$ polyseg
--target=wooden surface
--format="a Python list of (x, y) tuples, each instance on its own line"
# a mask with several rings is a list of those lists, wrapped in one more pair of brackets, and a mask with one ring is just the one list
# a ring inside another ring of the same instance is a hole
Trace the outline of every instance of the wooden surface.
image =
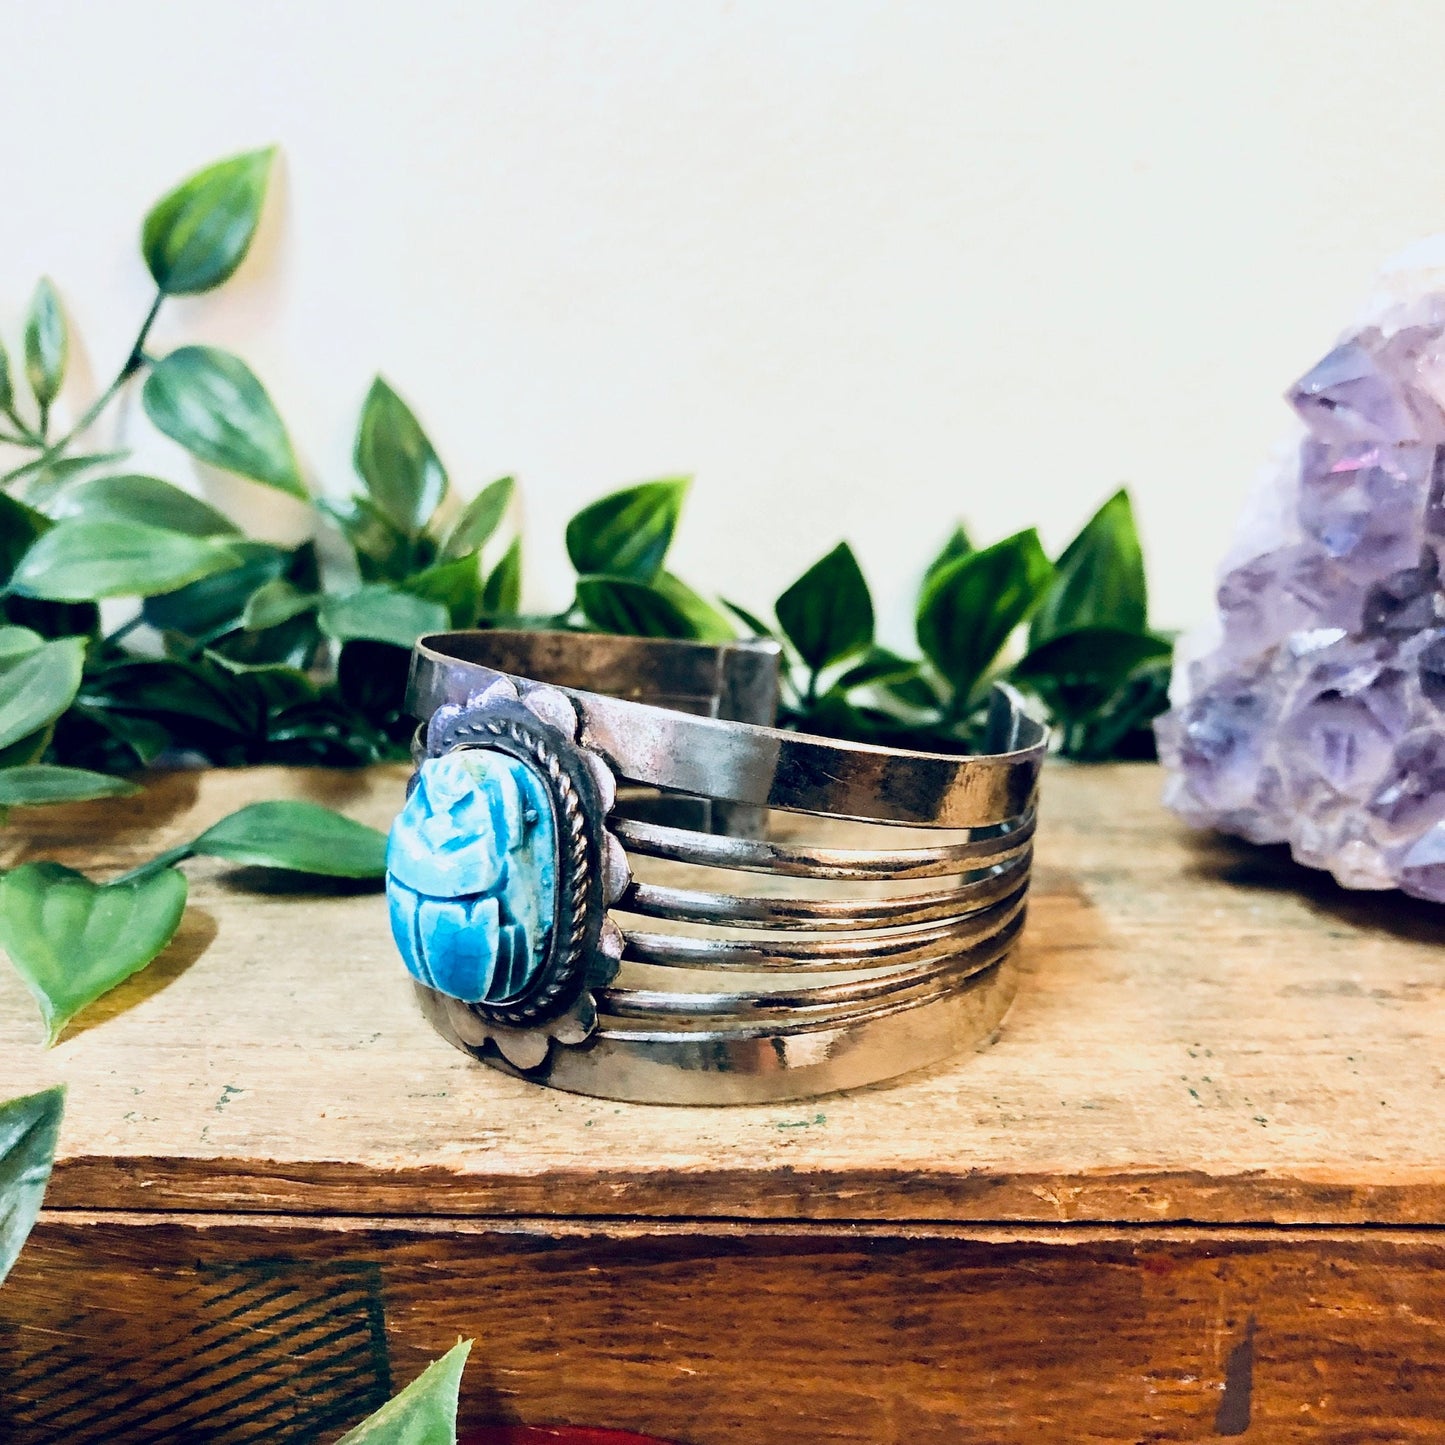
[(465, 1334), (477, 1339), (464, 1381), (462, 1424), (570, 1422), (640, 1430), (689, 1445), (1072, 1445), (1215, 1440), (1387, 1445), (1445, 1439), (1445, 1390), (1440, 1389), (1445, 1242), (1429, 1231), (1140, 1230), (1122, 1235), (1090, 1227), (1006, 1230), (765, 1225), (715, 1227), (449, 1223), (52, 1215), (0, 1294), (0, 1438), (17, 1445), (328, 1440)]
[[(1412, 1224), (1445, 1220), (1445, 911), (1390, 895), (1348, 894), (1276, 853), (1190, 835), (1158, 808), (1159, 775), (1148, 766), (1049, 769), (1020, 995), (994, 1047), (909, 1081), (801, 1105), (679, 1110), (600, 1103), (506, 1079), (445, 1046), (421, 1021), (389, 939), (380, 895), (318, 896), (292, 881), (190, 863), (193, 904), (180, 938), (153, 968), (95, 1007), (48, 1053), (33, 1006), (14, 974), (0, 967), (0, 1096), (65, 1079), (71, 1098), (50, 1202), (62, 1208), (278, 1211), (333, 1214), (642, 1216), (897, 1221)], [(188, 835), (248, 799), (311, 795), (381, 825), (398, 805), (401, 769), (368, 774), (268, 771), (171, 776), (139, 800), (17, 813), (4, 833), (0, 864), (50, 856), (104, 875)]]
[[(801, 1105), (694, 1111), (614, 1105), (527, 1086), (469, 1062), (424, 1027), (389, 943), (379, 894), (317, 895), (293, 880), (191, 863), (193, 907), (179, 939), (158, 964), (94, 1009), (49, 1053), (24, 988), (0, 967), (0, 1097), (65, 1079), (70, 1101), (48, 1207), (0, 1298), (0, 1440), (12, 1445), (331, 1441), (463, 1334), (479, 1340), (463, 1385), (463, 1425), (555, 1421), (631, 1428), (693, 1445), (1199, 1441), (1401, 1442), (1445, 1439), (1445, 1119), (1444, 912), (1392, 896), (1350, 895), (1274, 853), (1188, 835), (1159, 810), (1153, 768), (1049, 769), (1022, 990), (993, 1047), (910, 1081)], [(51, 856), (104, 876), (188, 836), (246, 800), (304, 794), (383, 825), (401, 797), (402, 771), (358, 775), (269, 771), (172, 776), (136, 801), (19, 814), (0, 836), (0, 864)]]

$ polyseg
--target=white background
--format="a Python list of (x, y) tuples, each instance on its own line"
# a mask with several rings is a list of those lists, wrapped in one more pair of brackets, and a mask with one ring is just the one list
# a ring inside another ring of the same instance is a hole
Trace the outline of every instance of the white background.
[[(1133, 487), (1148, 547), (1157, 623), (1187, 624), (1208, 610), (1213, 569), (1252, 475), (1288, 421), (1279, 393), (1332, 342), (1390, 252), (1445, 224), (1445, 7), (1436, 0), (981, 2), (977, 0), (611, 0), (596, 4), (334, 0), (5, 4), (0, 112), (6, 136), (0, 229), (0, 319), (11, 347), (35, 275), (52, 274), (84, 339), (68, 401), (81, 406), (118, 365), (150, 296), (135, 242), (145, 208), (199, 164), (274, 140), (284, 153), (258, 246), (230, 288), (167, 307), (154, 349), (201, 339), (242, 352), (274, 394), (317, 488), (345, 491), (356, 408), (378, 369), (415, 405), (462, 492), (510, 470), (524, 485), (529, 601), (565, 601), (562, 523), (582, 501), (624, 482), (689, 472), (697, 478), (675, 557), (694, 584), (764, 608), (782, 585), (841, 536), (853, 540), (896, 635), (921, 566), (959, 516), (985, 541), (1036, 521), (1056, 547), (1120, 481)], [(298, 525), (287, 499), (268, 492), (232, 499), (278, 537)], [(143, 445), (142, 455), (185, 473), (180, 459)]]

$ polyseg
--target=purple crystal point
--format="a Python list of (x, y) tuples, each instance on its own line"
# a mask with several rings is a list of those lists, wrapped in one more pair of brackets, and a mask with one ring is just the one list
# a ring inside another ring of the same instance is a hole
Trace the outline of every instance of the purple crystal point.
[(1176, 659), (1173, 708), (1156, 722), (1161, 757), (1170, 773), (1165, 800), (1187, 821), (1263, 842), (1287, 841), (1300, 862), (1327, 869), (1349, 888), (1396, 888), (1445, 902), (1445, 535), (1445, 282), (1436, 271), (1429, 290), (1376, 308), (1369, 324), (1348, 335), (1291, 389), (1288, 398), (1308, 429), (1283, 472), (1269, 477), (1252, 501), (1219, 579), (1216, 618), (1206, 644), (1185, 641)]
[(1363, 332), (1334, 349), (1292, 387), (1288, 397), (1314, 436), (1325, 442), (1348, 443), (1360, 441), (1419, 441), (1414, 417), (1398, 387), (1381, 369), (1370, 340), (1379, 341), (1378, 332)]

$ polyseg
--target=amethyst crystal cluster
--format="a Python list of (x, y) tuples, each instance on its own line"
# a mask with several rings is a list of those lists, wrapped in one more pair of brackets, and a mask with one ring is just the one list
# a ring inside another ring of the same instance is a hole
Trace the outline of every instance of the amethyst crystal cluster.
[(1401, 888), (1423, 899), (1445, 899), (1445, 440), (1445, 290), (1378, 303), (1370, 322), (1346, 337), (1290, 390), (1289, 398), (1306, 432), (1256, 494), (1220, 575), (1217, 617), (1207, 636), (1180, 645), (1170, 710), (1156, 724), (1161, 757), (1170, 771), (1165, 801), (1190, 823), (1221, 829), (1260, 843), (1288, 842), (1298, 861), (1328, 870), (1347, 888)]

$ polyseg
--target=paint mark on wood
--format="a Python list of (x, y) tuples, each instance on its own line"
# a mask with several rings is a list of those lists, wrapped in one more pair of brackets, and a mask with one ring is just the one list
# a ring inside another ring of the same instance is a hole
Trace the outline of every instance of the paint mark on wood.
[(1226, 1363), (1223, 1393), (1215, 1416), (1215, 1433), (1220, 1436), (1242, 1436), (1249, 1430), (1251, 1418), (1256, 1317), (1249, 1315), (1243, 1337), (1232, 1348)]

